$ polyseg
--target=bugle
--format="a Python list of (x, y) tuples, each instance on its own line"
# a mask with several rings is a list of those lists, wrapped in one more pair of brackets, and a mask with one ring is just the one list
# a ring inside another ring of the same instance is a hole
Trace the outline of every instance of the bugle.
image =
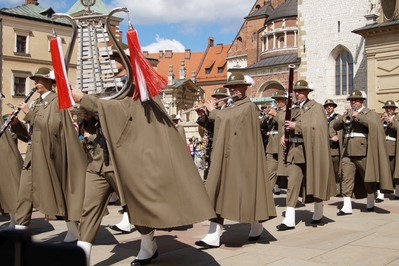
[[(219, 103), (217, 102), (225, 101), (225, 100), (233, 98), (238, 96), (242, 94), (240, 93), (239, 93), (226, 97), (220, 99), (215, 101), (214, 104)], [(183, 114), (193, 111), (200, 109), (205, 107), (205, 104), (202, 105), (188, 109), (187, 110), (183, 112)]]

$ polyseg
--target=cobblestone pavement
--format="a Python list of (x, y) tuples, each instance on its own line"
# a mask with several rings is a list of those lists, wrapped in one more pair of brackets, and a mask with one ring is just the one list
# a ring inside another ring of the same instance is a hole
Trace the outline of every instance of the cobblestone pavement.
[[(191, 226), (187, 226), (171, 232), (161, 231), (156, 232), (159, 255), (150, 265), (252, 265), (271, 265), (275, 266), (286, 265), (346, 265), (350, 266), (359, 265), (399, 265), (399, 201), (394, 199), (393, 195), (387, 195), (384, 202), (376, 204), (374, 212), (367, 212), (365, 199), (353, 201), (353, 214), (346, 216), (336, 216), (337, 212), (342, 205), (342, 198), (334, 198), (324, 203), (324, 216), (321, 225), (310, 225), (313, 209), (313, 204), (304, 205), (298, 202), (296, 214), (296, 229), (286, 231), (276, 231), (275, 227), (283, 220), (283, 213), (285, 209), (285, 192), (275, 197), (278, 217), (263, 223), (264, 229), (260, 240), (254, 243), (247, 241), (250, 225), (229, 221), (225, 222), (221, 239), (222, 247), (215, 249), (202, 249), (194, 245), (194, 242), (202, 238), (207, 232), (209, 222), (205, 221)], [(120, 234), (111, 230), (106, 226), (119, 222), (122, 216), (118, 211), (121, 206), (109, 206), (110, 214), (104, 217), (96, 240), (93, 246), (91, 260), (91, 265), (105, 266), (110, 265), (129, 265), (138, 253), (140, 242), (140, 235), (134, 230), (129, 234)], [(41, 213), (34, 211), (32, 221), (29, 227), (35, 241), (56, 244), (62, 242), (65, 235), (66, 227), (63, 221), (46, 221)], [(8, 216), (0, 216), (0, 230), (8, 227)]]

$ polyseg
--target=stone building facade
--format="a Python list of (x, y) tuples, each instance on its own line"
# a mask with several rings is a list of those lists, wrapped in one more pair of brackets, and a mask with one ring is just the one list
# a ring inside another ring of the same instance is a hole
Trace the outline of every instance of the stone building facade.
[[(346, 0), (328, 1), (329, 0), (316, 1), (310, 1), (298, 0), (299, 34), (298, 47), (298, 55), (301, 59), (301, 64), (298, 71), (298, 79), (304, 79), (313, 84), (315, 88), (310, 97), (321, 103), (328, 99), (332, 99), (338, 103), (337, 111), (342, 112), (348, 105), (346, 98), (350, 91), (357, 89), (367, 91), (367, 62), (365, 54), (365, 43), (362, 37), (352, 32), (356, 28), (363, 27), (366, 23), (365, 15), (369, 12), (369, 4), (367, 0), (351, 0), (350, 6)], [(342, 72), (340, 76), (338, 72)]]

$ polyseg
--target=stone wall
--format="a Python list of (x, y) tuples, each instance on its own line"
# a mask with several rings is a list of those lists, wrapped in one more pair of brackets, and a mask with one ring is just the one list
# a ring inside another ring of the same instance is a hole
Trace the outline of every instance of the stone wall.
[(301, 64), (298, 75), (298, 79), (305, 79), (316, 87), (310, 97), (321, 103), (330, 98), (338, 102), (338, 106), (337, 111), (343, 111), (343, 107), (347, 105), (346, 95), (335, 95), (335, 57), (344, 49), (350, 52), (353, 58), (354, 64), (354, 89), (367, 90), (367, 66), (365, 54), (365, 43), (363, 38), (359, 35), (351, 32), (354, 30), (362, 27), (366, 25), (366, 20), (364, 17), (369, 11), (370, 6), (367, 0), (352, 0), (349, 5), (348, 0), (334, 0), (308, 1), (298, 0), (299, 33), (298, 44), (298, 54), (301, 59)]

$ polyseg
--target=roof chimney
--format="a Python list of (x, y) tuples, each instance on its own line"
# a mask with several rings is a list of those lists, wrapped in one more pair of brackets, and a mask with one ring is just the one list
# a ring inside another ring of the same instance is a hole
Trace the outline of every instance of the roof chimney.
[(162, 58), (163, 56), (163, 50), (159, 50), (159, 58)]
[(36, 0), (25, 0), (25, 5), (31, 4), (38, 5), (39, 5), (38, 1)]
[(185, 59), (190, 59), (191, 57), (191, 50), (190, 49), (186, 49), (185, 52)]
[(150, 56), (149, 55), (149, 52), (147, 51), (143, 51), (143, 55), (146, 57)]
[(223, 49), (223, 44), (217, 44), (216, 48), (216, 52), (217, 54), (221, 54)]
[(165, 58), (172, 58), (173, 52), (172, 50), (165, 50)]
[(208, 45), (209, 47), (213, 47), (214, 45), (214, 38), (212, 37), (208, 37)]

